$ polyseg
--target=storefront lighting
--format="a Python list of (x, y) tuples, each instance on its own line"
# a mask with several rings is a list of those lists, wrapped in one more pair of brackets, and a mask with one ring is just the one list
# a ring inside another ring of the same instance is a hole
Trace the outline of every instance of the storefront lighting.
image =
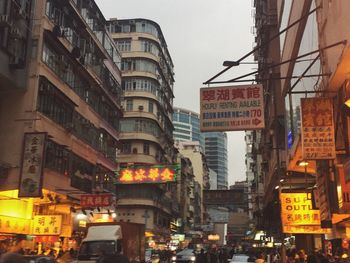
[(276, 184), (275, 189), (279, 189), (279, 185), (277, 185)]
[(86, 215), (81, 213), (80, 212), (77, 216), (78, 221), (79, 220), (87, 218), (86, 217)]
[(117, 217), (116, 213), (112, 213), (112, 218), (116, 218)]
[(284, 179), (280, 179), (280, 182), (284, 182), (285, 180)]
[(308, 162), (303, 160), (299, 160), (299, 162), (298, 160), (296, 164), (299, 166), (304, 167), (309, 165), (309, 163)]

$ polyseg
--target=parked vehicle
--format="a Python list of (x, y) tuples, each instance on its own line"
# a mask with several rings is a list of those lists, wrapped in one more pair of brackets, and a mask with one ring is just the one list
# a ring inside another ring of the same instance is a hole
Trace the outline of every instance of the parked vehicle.
[(245, 262), (244, 263), (248, 262), (248, 258), (250, 257), (244, 254), (234, 254), (232, 258), (228, 260), (229, 262), (234, 263), (241, 263)]
[(110, 254), (121, 253), (127, 257), (132, 262), (140, 262), (145, 260), (145, 235), (144, 237), (145, 228), (143, 224), (121, 222), (119, 223), (93, 223), (88, 225), (87, 235), (82, 242), (78, 253), (77, 262), (80, 263), (96, 262), (102, 254)]
[(172, 262), (195, 262), (196, 260), (196, 253), (195, 249), (185, 249), (179, 252), (174, 256), (171, 259)]

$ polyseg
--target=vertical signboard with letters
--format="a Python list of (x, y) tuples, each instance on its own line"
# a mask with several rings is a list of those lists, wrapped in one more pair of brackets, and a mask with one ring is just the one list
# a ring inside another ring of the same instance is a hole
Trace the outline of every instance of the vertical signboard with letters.
[(302, 125), (301, 129), (302, 141), (302, 153), (303, 159), (308, 160), (335, 159), (335, 153), (334, 122), (333, 113), (333, 105), (332, 98), (323, 98), (302, 98), (301, 103)]
[(22, 158), (20, 177), (19, 184), (19, 197), (42, 197), (42, 182), (45, 151), (45, 145), (47, 133), (25, 133), (24, 138)]
[(231, 131), (261, 129), (265, 127), (264, 119), (264, 111), (263, 88), (261, 84), (253, 84), (251, 85), (227, 86), (220, 87), (204, 88), (200, 88), (200, 127), (202, 132), (223, 131)]

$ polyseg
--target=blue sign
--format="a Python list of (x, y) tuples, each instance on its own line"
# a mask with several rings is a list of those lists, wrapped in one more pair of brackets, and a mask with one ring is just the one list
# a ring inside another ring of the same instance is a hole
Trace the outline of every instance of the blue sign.
[(287, 145), (288, 149), (292, 149), (291, 148), (293, 144), (293, 136), (291, 131), (289, 131), (287, 137)]

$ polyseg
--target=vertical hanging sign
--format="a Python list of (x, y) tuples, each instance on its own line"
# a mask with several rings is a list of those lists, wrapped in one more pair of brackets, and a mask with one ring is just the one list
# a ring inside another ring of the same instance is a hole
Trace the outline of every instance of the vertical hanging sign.
[(19, 184), (19, 190), (18, 197), (42, 197), (42, 181), (44, 160), (45, 144), (47, 133), (25, 133), (23, 147), (21, 168)]
[(333, 113), (333, 107), (332, 98), (301, 98), (301, 107), (302, 123), (301, 127), (302, 143), (302, 153), (303, 159), (307, 160), (334, 159), (336, 155), (335, 152), (334, 124)]

